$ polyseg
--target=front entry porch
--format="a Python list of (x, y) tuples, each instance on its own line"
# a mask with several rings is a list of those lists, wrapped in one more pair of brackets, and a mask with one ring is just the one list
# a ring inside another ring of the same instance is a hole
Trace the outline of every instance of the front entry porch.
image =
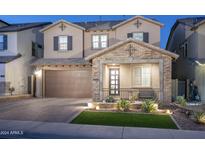
[(171, 81), (172, 59), (177, 59), (178, 55), (143, 42), (134, 40), (129, 38), (128, 40), (117, 43), (117, 44), (103, 50), (90, 56), (86, 57), (86, 60), (90, 60), (92, 63), (92, 92), (93, 100), (99, 102), (104, 100), (106, 96), (112, 95), (119, 98), (128, 98), (133, 95), (144, 96), (149, 95), (157, 98), (160, 102), (169, 103), (171, 102)]
[(159, 61), (147, 62), (146, 63), (141, 60), (142, 61), (133, 61), (133, 63), (106, 63), (102, 64), (102, 90), (101, 99), (104, 100), (109, 96), (111, 96), (117, 99), (123, 98), (125, 99), (129, 99), (133, 97), (133, 96), (138, 99), (157, 99), (159, 100), (163, 95), (160, 91), (160, 63)]

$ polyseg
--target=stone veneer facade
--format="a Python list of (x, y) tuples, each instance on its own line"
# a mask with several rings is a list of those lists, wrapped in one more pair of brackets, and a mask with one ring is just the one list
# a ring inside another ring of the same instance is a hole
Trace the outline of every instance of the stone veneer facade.
[[(156, 51), (152, 49), (137, 43), (133, 42), (129, 42), (125, 44), (124, 44), (113, 49), (92, 59), (92, 82), (93, 100), (96, 101), (102, 101), (102, 91), (103, 83), (102, 79), (103, 69), (102, 69), (104, 64), (109, 64), (113, 63), (117, 64), (130, 63), (158, 63), (159, 65), (160, 81), (160, 101), (167, 103), (171, 102), (171, 81), (172, 61), (172, 57), (168, 55), (158, 51)], [(136, 49), (131, 52), (131, 57), (129, 51), (127, 51), (127, 50), (130, 44), (131, 45)]]

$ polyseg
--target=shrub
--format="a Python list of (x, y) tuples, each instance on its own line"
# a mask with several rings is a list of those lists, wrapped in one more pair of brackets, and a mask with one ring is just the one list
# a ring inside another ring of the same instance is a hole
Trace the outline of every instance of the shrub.
[(186, 99), (182, 96), (177, 96), (177, 101), (180, 105), (184, 107), (185, 105), (186, 107), (187, 103)]
[(195, 112), (194, 115), (195, 119), (197, 123), (205, 124), (205, 113), (203, 112)]
[(148, 100), (145, 100), (142, 104), (141, 108), (143, 109), (141, 110), (148, 113), (157, 111), (157, 105), (154, 100), (146, 99)]
[(15, 90), (15, 88), (13, 87), (9, 87), (9, 89), (8, 89), (11, 95), (13, 95), (13, 93)]
[(131, 97), (130, 100), (131, 103), (133, 103), (139, 98), (135, 95)]
[(117, 104), (117, 109), (120, 111), (125, 111), (123, 112), (129, 111), (130, 107), (130, 101), (124, 99), (120, 99)]
[(112, 96), (108, 96), (105, 101), (108, 102), (115, 102), (114, 98)]

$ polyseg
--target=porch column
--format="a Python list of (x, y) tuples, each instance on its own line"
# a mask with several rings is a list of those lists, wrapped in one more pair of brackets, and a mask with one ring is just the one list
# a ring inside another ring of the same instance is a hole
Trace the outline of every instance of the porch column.
[(100, 70), (99, 79), (99, 83), (100, 97), (100, 101), (104, 100), (103, 99), (103, 81), (104, 71), (103, 67), (104, 65), (101, 61), (100, 63), (100, 67), (98, 68), (100, 68), (99, 72)]
[(160, 101), (162, 101), (163, 103), (164, 99), (164, 75), (163, 71), (164, 73), (163, 68), (163, 60), (160, 60), (159, 63), (159, 70), (160, 84), (159, 97)]
[(101, 68), (100, 66), (100, 62), (99, 60), (95, 60), (94, 58), (92, 68), (92, 95), (93, 101), (100, 101), (101, 99), (101, 94), (100, 96), (101, 90), (100, 82), (101, 84), (100, 79), (101, 78), (100, 75), (101, 77), (100, 73)]

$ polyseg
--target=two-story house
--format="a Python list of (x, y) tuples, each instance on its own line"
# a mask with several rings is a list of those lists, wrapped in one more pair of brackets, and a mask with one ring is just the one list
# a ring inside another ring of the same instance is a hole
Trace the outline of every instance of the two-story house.
[(171, 102), (171, 76), (172, 60), (177, 58), (178, 55), (160, 48), (160, 31), (163, 26), (160, 22), (140, 16), (135, 16), (127, 20), (113, 21), (81, 22), (73, 23), (62, 20), (56, 22), (42, 29), (41, 31), (44, 35), (44, 57), (34, 62), (33, 64), (36, 68), (35, 72), (36, 76), (36, 96), (43, 97), (60, 97), (83, 98), (93, 98), (94, 101), (103, 101), (107, 96), (111, 96), (119, 98), (127, 98), (145, 92), (149, 92), (156, 96), (160, 100), (166, 102)]
[(32, 67), (30, 67), (30, 63), (33, 58), (42, 56), (43, 51), (42, 46), (43, 48), (43, 35), (38, 31), (50, 23), (30, 23), (14, 24), (10, 24), (5, 22), (1, 20), (0, 23), (0, 95), (6, 95), (10, 94), (9, 89), (14, 88), (13, 94), (28, 94), (31, 90), (29, 77), (32, 75)]
[[(205, 17), (191, 17), (193, 18), (188, 18), (178, 19), (173, 26), (171, 30), (167, 44), (166, 49), (174, 53), (176, 53), (181, 56), (174, 62), (173, 67), (173, 76), (172, 74), (173, 79), (177, 79), (180, 81), (186, 81), (185, 86), (177, 85), (180, 87), (177, 89), (179, 95), (185, 95), (186, 98), (190, 100), (198, 100), (205, 101), (205, 69), (204, 65), (205, 59), (205, 42), (204, 44), (205, 38)], [(198, 93), (199, 95), (196, 94)]]

